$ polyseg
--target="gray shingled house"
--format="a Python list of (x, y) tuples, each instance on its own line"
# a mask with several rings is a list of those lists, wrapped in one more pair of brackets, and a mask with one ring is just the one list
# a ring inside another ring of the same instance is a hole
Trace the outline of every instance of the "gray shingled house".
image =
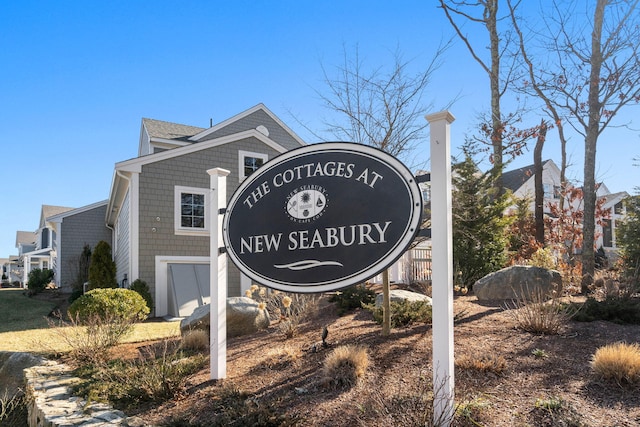
[[(616, 244), (615, 230), (618, 222), (624, 219), (626, 212), (623, 201), (629, 194), (625, 191), (612, 193), (603, 182), (597, 184), (596, 193), (598, 199), (602, 200), (602, 209), (610, 212), (608, 217), (602, 219), (596, 226), (596, 240), (595, 244), (597, 248), (602, 248), (610, 259), (616, 259), (618, 248)], [(512, 191), (515, 197), (528, 199), (530, 203), (530, 211), (534, 211), (535, 189), (535, 182), (534, 165), (529, 165), (524, 167), (503, 173), (502, 178), (504, 187)], [(544, 203), (543, 209), (546, 215), (550, 214), (550, 206), (559, 203), (560, 198), (563, 197), (561, 190), (560, 170), (553, 160), (545, 160), (542, 164), (542, 179)], [(573, 211), (582, 211), (582, 200), (573, 201)], [(571, 199), (565, 199), (567, 204), (571, 203)]]
[(55, 259), (51, 266), (54, 271), (54, 280), (57, 286), (64, 292), (71, 293), (73, 282), (78, 279), (79, 267), (79, 259), (86, 244), (92, 250), (99, 241), (103, 240), (110, 243), (112, 238), (111, 230), (106, 226), (104, 221), (106, 210), (107, 200), (75, 209), (65, 210), (59, 213), (48, 216), (46, 221), (50, 228), (52, 244), (54, 249)]
[[(136, 279), (144, 280), (149, 286), (155, 303), (154, 316), (182, 317), (189, 315), (195, 307), (209, 302), (209, 220), (208, 199), (210, 180), (207, 170), (218, 167), (232, 171), (227, 178), (227, 196), (231, 196), (242, 180), (268, 160), (284, 152), (304, 145), (303, 141), (277, 117), (261, 103), (252, 108), (209, 128), (202, 128), (149, 119), (142, 119), (138, 157), (116, 163), (106, 213), (106, 225), (114, 230), (112, 248), (117, 268), (117, 279), (122, 284), (130, 284)], [(228, 283), (230, 296), (238, 296), (251, 284), (230, 262)]]

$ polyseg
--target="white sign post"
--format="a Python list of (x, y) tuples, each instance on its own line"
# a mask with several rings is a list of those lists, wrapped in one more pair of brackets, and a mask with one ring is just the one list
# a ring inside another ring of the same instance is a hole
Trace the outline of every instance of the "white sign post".
[(226, 208), (226, 178), (231, 171), (220, 168), (206, 170), (210, 177), (209, 211), (210, 245), (210, 374), (210, 379), (221, 379), (226, 378), (226, 352), (227, 348), (226, 335), (227, 265), (227, 256), (219, 250), (222, 246), (222, 229), (223, 215), (219, 213)]
[(440, 425), (444, 422), (448, 423), (452, 418), (454, 410), (454, 351), (453, 328), (453, 260), (452, 233), (451, 165), (450, 152), (450, 124), (456, 119), (450, 112), (444, 111), (425, 116), (430, 125), (431, 183), (432, 283), (433, 359), (434, 415), (434, 425)]

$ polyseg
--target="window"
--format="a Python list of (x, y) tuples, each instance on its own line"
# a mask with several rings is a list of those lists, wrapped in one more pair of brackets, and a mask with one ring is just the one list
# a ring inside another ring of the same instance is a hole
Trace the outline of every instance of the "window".
[(622, 215), (624, 212), (624, 206), (622, 200), (614, 205), (614, 213), (618, 215)]
[(245, 151), (239, 151), (239, 173), (240, 181), (242, 181), (256, 170), (265, 163), (268, 159), (268, 155), (260, 153), (251, 152)]
[(206, 208), (207, 190), (198, 188), (175, 186), (175, 233), (183, 235), (200, 234), (208, 234), (209, 228), (208, 213)]
[(548, 183), (544, 183), (543, 186), (544, 198), (547, 199), (559, 199), (561, 195), (561, 190), (560, 186), (558, 186)]
[(613, 246), (612, 223), (610, 219), (605, 219), (604, 218), (602, 227), (603, 231), (603, 246), (606, 247), (611, 247)]

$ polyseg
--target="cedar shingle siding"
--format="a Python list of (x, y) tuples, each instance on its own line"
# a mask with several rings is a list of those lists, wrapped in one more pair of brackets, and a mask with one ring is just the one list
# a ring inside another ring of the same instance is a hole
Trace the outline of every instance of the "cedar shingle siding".
[[(232, 171), (227, 180), (227, 197), (231, 196), (239, 184), (238, 176), (239, 150), (266, 153), (270, 159), (280, 154), (255, 138), (249, 138), (237, 142), (144, 165), (140, 174), (139, 251), (139, 278), (145, 280), (150, 287), (153, 296), (155, 291), (155, 257), (159, 255), (168, 256), (209, 256), (209, 236), (176, 235), (174, 224), (174, 186), (184, 186), (209, 189), (210, 178), (206, 171), (217, 166)], [(240, 296), (240, 273), (233, 264), (229, 262), (229, 296)]]
[(85, 245), (89, 245), (93, 251), (93, 249), (99, 241), (104, 240), (111, 245), (111, 231), (105, 225), (105, 221), (106, 203), (95, 208), (82, 212), (64, 217), (61, 224), (61, 247), (58, 262), (60, 265), (60, 279), (59, 284), (64, 291), (71, 291), (71, 286), (76, 277), (77, 272), (78, 258), (82, 252)]

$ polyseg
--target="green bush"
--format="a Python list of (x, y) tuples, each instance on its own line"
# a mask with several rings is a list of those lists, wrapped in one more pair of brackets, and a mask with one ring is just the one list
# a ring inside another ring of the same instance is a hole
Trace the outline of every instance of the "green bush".
[(640, 278), (640, 196), (634, 196), (625, 199), (626, 215), (624, 221), (616, 222), (616, 244), (621, 250), (621, 254), (622, 266), (626, 275), (632, 282), (637, 284)]
[(369, 305), (375, 301), (376, 295), (374, 291), (365, 287), (364, 285), (354, 285), (349, 287), (345, 288), (331, 296), (330, 302), (335, 302), (338, 309), (338, 314), (342, 315), (354, 309), (363, 307), (363, 305)]
[(587, 298), (585, 302), (577, 311), (574, 317), (575, 320), (588, 322), (592, 321), (601, 320), (609, 321), (620, 324), (640, 324), (640, 299), (627, 295), (607, 296), (604, 300), (599, 301), (592, 297)]
[[(126, 289), (115, 289), (108, 288), (91, 290), (77, 299), (69, 306), (68, 313), (72, 328), (61, 328), (63, 338), (71, 347), (71, 355), (79, 364), (100, 365), (108, 358), (108, 349), (121, 342), (123, 338), (131, 332), (136, 322), (144, 320), (149, 313), (149, 309), (144, 300), (137, 292)], [(75, 326), (85, 326), (80, 328)]]
[(145, 281), (140, 279), (136, 279), (131, 285), (129, 289), (136, 292), (142, 296), (146, 303), (150, 311), (153, 309), (154, 305), (153, 299), (151, 295), (149, 287)]
[[(390, 302), (391, 320), (391, 328), (408, 326), (414, 323), (431, 323), (432, 315), (432, 306), (426, 301), (410, 301), (404, 300), (400, 302), (394, 301)], [(366, 308), (372, 311), (374, 319), (378, 324), (382, 324), (383, 320), (383, 310), (382, 306), (377, 307), (370, 303)]]
[(31, 294), (36, 294), (44, 290), (47, 284), (49, 284), (53, 278), (54, 274), (53, 270), (35, 268), (29, 272), (28, 277), (28, 281), (27, 285), (29, 290)]
[(72, 303), (68, 310), (69, 317), (76, 319), (81, 322), (92, 318), (97, 317), (103, 320), (111, 320), (118, 319), (136, 321), (141, 321), (145, 319), (150, 312), (143, 297), (137, 292), (127, 289), (118, 288), (116, 289), (107, 288), (105, 289), (96, 289), (89, 291)]
[(106, 241), (100, 241), (96, 246), (92, 254), (88, 272), (89, 284), (89, 289), (104, 288), (117, 288), (116, 271), (116, 265), (112, 258), (111, 246)]

